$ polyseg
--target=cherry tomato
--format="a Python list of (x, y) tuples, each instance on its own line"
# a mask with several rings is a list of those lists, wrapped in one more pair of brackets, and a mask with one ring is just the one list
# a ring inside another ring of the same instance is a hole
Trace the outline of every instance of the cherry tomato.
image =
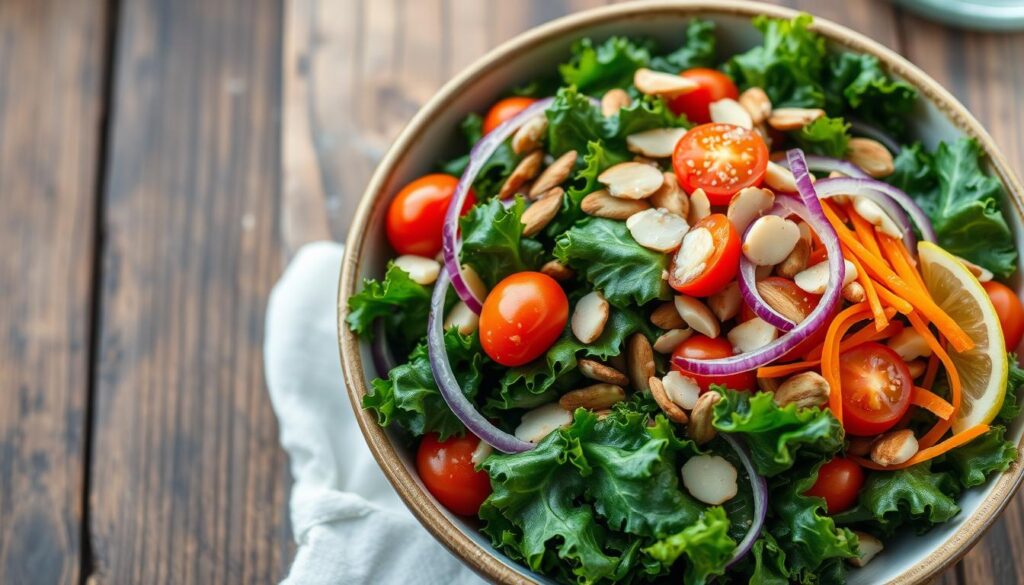
[[(431, 174), (419, 178), (406, 185), (391, 202), (388, 212), (386, 223), (387, 237), (393, 249), (400, 254), (412, 254), (433, 258), (442, 248), (442, 228), (448, 207), (458, 182), (458, 178), (443, 174)], [(465, 214), (475, 204), (475, 194), (470, 189), (461, 213)]]
[(492, 493), (488, 473), (476, 470), (472, 457), (480, 442), (479, 438), (467, 431), (464, 437), (451, 437), (444, 441), (439, 441), (437, 433), (431, 433), (424, 436), (419, 446), (417, 456), (417, 468), (420, 476), (427, 488), (443, 505), (454, 513), (465, 516), (475, 516), (481, 504)]
[(842, 387), (843, 411), (843, 425), (847, 434), (855, 436), (872, 436), (883, 432), (894, 426), (909, 408), (913, 381), (906, 364), (900, 356), (887, 346), (874, 342), (868, 342), (840, 354), (840, 379)]
[(817, 481), (805, 494), (809, 496), (821, 497), (825, 499), (827, 513), (831, 515), (839, 513), (849, 509), (856, 503), (865, 478), (863, 469), (852, 460), (837, 456), (823, 465), (819, 470)]
[(763, 178), (769, 158), (768, 150), (762, 138), (752, 131), (733, 125), (718, 123), (711, 123), (694, 127), (685, 134), (676, 145), (673, 155), (673, 167), (679, 183), (689, 194), (702, 188), (712, 205), (727, 206), (733, 195), (743, 188), (759, 184)]
[(568, 299), (560, 286), (553, 278), (538, 272), (521, 272), (507, 277), (495, 286), (485, 299), (479, 322), (481, 346), (487, 354), (498, 363), (510, 367), (522, 365), (542, 355), (560, 337), (568, 318)]
[(492, 106), (486, 115), (483, 122), (482, 131), (485, 135), (491, 132), (501, 124), (516, 115), (536, 101), (534, 98), (524, 97), (510, 97), (500, 100)]
[(694, 374), (687, 372), (674, 363), (675, 358), (682, 357), (693, 359), (715, 359), (729, 357), (734, 355), (733, 346), (723, 337), (711, 338), (696, 333), (679, 344), (673, 352), (673, 363), (672, 368), (695, 380), (702, 392), (707, 392), (712, 384), (722, 385), (735, 390), (753, 390), (757, 388), (756, 375), (753, 370), (724, 376), (708, 376)]
[(689, 121), (699, 124), (706, 123), (711, 121), (709, 110), (710, 103), (726, 98), (737, 99), (740, 93), (731, 78), (723, 73), (713, 69), (703, 68), (693, 68), (681, 72), (679, 76), (692, 80), (700, 86), (696, 89), (672, 99), (669, 104), (671, 109), (677, 114), (685, 114)]
[(732, 224), (724, 214), (712, 214), (693, 225), (686, 238), (695, 237), (696, 230), (704, 229), (711, 233), (712, 251), (705, 261), (703, 271), (695, 276), (686, 274), (687, 268), (679, 264), (680, 260), (687, 261), (693, 259), (692, 250), (685, 239), (680, 251), (673, 257), (669, 272), (669, 283), (673, 288), (681, 293), (697, 297), (705, 297), (718, 292), (734, 279), (738, 271), (741, 249), (740, 238)]
[(1012, 351), (1018, 347), (1024, 334), (1024, 308), (1016, 293), (1008, 287), (995, 281), (989, 281), (982, 284), (992, 302), (1001, 323), (1007, 351)]

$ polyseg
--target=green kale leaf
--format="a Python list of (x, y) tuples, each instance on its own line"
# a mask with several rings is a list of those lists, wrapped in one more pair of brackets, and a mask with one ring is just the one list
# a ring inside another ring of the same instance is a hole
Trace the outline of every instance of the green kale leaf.
[(711, 67), (715, 65), (716, 39), (714, 22), (705, 20), (694, 19), (689, 22), (686, 31), (686, 39), (684, 44), (674, 51), (666, 55), (653, 57), (649, 65), (651, 69), (676, 74), (687, 69), (697, 67)]
[(826, 85), (828, 100), (828, 111), (836, 115), (843, 114), (853, 116), (863, 121), (902, 136), (906, 129), (906, 121), (917, 100), (917, 92), (909, 83), (891, 78), (883, 71), (877, 58), (871, 55), (848, 53), (834, 53), (830, 58), (828, 79)]
[(579, 91), (599, 96), (609, 89), (626, 87), (632, 84), (633, 75), (637, 69), (647, 66), (650, 59), (649, 47), (641, 44), (636, 44), (628, 38), (615, 36), (596, 46), (590, 37), (581, 39), (572, 46), (570, 61), (559, 66), (559, 71), (565, 85), (575, 86)]
[(427, 319), (430, 305), (431, 289), (412, 280), (408, 273), (392, 263), (389, 263), (383, 281), (368, 279), (364, 280), (363, 290), (349, 298), (347, 302), (349, 313), (345, 319), (352, 331), (366, 339), (372, 339), (373, 332), (372, 325), (379, 318), (384, 319), (385, 332), (389, 342), (399, 355), (407, 356), (415, 342), (425, 336)]
[(724, 573), (724, 568), (736, 547), (736, 542), (728, 536), (729, 521), (724, 510), (720, 507), (714, 507), (705, 511), (697, 522), (643, 550), (666, 565), (672, 565), (680, 556), (685, 555), (687, 560), (683, 582), (687, 585), (702, 585), (709, 582), (709, 578)]
[(907, 525), (919, 532), (925, 532), (934, 525), (948, 521), (960, 511), (955, 499), (960, 490), (958, 484), (948, 473), (932, 471), (930, 461), (895, 471), (874, 471), (870, 473), (861, 491), (857, 507), (835, 516), (839, 524), (864, 523), (875, 532), (891, 536), (897, 529)]
[(843, 118), (823, 116), (791, 135), (798, 146), (808, 153), (836, 158), (843, 158), (846, 154), (850, 137), (848, 133), (850, 126)]
[(462, 240), (462, 261), (472, 266), (488, 286), (492, 287), (505, 277), (514, 273), (536, 269), (540, 265), (543, 249), (539, 242), (523, 237), (522, 213), (526, 210), (525, 201), (519, 197), (507, 208), (497, 198), (475, 205), (460, 221)]
[(993, 426), (988, 432), (968, 443), (951, 451), (943, 458), (942, 465), (950, 468), (952, 477), (956, 478), (965, 489), (983, 484), (989, 475), (1004, 471), (1017, 459), (1017, 449), (1016, 444), (1004, 438), (1005, 428), (1001, 426)]

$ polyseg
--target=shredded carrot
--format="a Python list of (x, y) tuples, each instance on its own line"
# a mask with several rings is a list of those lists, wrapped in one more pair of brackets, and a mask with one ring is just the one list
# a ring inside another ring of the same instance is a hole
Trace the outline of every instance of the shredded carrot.
[(884, 311), (873, 283), (863, 266), (853, 254), (844, 246), (844, 257), (854, 265), (857, 271), (857, 280), (863, 287), (865, 291), (865, 295), (873, 316), (876, 331), (881, 331), (890, 324), (885, 316)]
[(923, 387), (930, 390), (933, 388), (938, 371), (938, 367), (940, 363), (937, 356), (934, 352), (929, 358), (925, 374), (922, 383)]
[(921, 276), (918, 272), (908, 261), (908, 254), (903, 242), (885, 235), (880, 235), (879, 241), (884, 252), (884, 256), (893, 267), (898, 275), (906, 282), (910, 285), (916, 287), (923, 292), (928, 291)]
[(879, 243), (876, 239), (874, 226), (852, 209), (852, 204), (845, 207), (858, 238), (864, 246), (874, 254), (881, 257), (882, 253), (879, 247)]
[(829, 326), (823, 348), (821, 363), (822, 375), (828, 383), (830, 391), (829, 406), (834, 415), (841, 424), (843, 419), (840, 374), (838, 364), (841, 350), (839, 341), (853, 325), (862, 320), (870, 313), (870, 309), (866, 303), (859, 303), (841, 311)]
[(816, 360), (802, 361), (773, 366), (762, 367), (757, 369), (757, 377), (762, 379), (771, 378), (777, 378), (784, 377), (816, 367), (820, 364), (820, 360)]
[[(844, 352), (864, 343), (881, 340), (889, 338), (903, 330), (904, 326), (900, 321), (892, 321), (886, 329), (882, 331), (875, 331), (873, 327), (865, 327), (860, 329), (849, 336), (840, 343), (840, 351)], [(818, 362), (821, 358), (824, 342), (822, 342), (803, 357), (808, 362), (812, 361)], [(895, 316), (896, 310), (889, 308), (885, 309), (887, 317), (891, 319)]]
[(863, 263), (865, 267), (894, 292), (905, 299), (939, 328), (958, 352), (974, 348), (974, 342), (953, 319), (942, 310), (930, 297), (905, 282), (882, 260), (865, 248), (841, 221), (827, 200), (822, 200), (822, 206), (826, 215), (832, 224), (839, 238)]
[(872, 279), (872, 283), (881, 301), (885, 304), (892, 307), (900, 313), (906, 315), (913, 311), (914, 307), (906, 300), (892, 292), (883, 285)]
[(941, 397), (927, 389), (915, 386), (911, 394), (911, 404), (924, 408), (941, 419), (948, 420), (952, 415), (954, 410), (953, 405)]
[(903, 469), (932, 459), (970, 442), (988, 431), (990, 427), (986, 424), (980, 424), (963, 431), (936, 445), (924, 448), (904, 463), (887, 466), (882, 466), (868, 459), (854, 456), (849, 457), (864, 467), (874, 470), (882, 471)]
[(922, 289), (926, 289), (925, 283), (918, 267), (918, 262), (913, 257), (910, 250), (908, 250), (906, 246), (900, 244), (897, 249), (907, 265), (917, 280)]
[(962, 386), (959, 374), (948, 354), (915, 311), (907, 316), (912, 326), (922, 337), (945, 367), (950, 386), (950, 402), (953, 407), (953, 412), (949, 419), (938, 421), (934, 427), (921, 439), (920, 444), (926, 448), (936, 444), (949, 429), (952, 423), (952, 416), (959, 411), (962, 399)]

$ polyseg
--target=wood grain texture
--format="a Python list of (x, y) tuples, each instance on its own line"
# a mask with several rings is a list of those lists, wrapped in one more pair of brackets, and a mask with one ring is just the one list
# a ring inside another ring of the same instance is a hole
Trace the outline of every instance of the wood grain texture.
[(112, 105), (113, 112), (103, 227), (107, 239), (102, 254), (100, 357), (97, 369), (89, 533), (92, 539), (97, 583), (268, 583), (282, 578), (290, 557), (287, 517), (287, 468), (265, 387), (261, 354), (265, 298), (281, 267), (280, 239), (276, 228), (279, 164), (282, 5), (270, 0), (127, 0), (121, 5)]
[(0, 1), (0, 251), (0, 403), (0, 583), (76, 583), (86, 548), (82, 540), (86, 407), (89, 379), (90, 315), (97, 172), (100, 167), (99, 142), (103, 104), (105, 5), (101, 0), (64, 3), (56, 0), (41, 0), (33, 2)]

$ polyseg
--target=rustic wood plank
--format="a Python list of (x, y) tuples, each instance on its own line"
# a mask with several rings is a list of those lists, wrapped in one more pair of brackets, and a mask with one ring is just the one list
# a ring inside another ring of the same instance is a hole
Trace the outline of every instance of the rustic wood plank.
[[(1024, 34), (995, 34), (950, 29), (905, 13), (900, 23), (906, 56), (951, 91), (979, 120), (992, 136), (1012, 166), (1020, 173), (1024, 167), (1024, 115), (1019, 106), (1019, 97), (1024, 87), (1024, 72), (1018, 63), (1024, 52)], [(1014, 500), (981, 541), (961, 562), (962, 583), (1020, 583), (1024, 578), (1024, 561), (1019, 553), (1024, 547), (1024, 491)]]
[(282, 5), (275, 1), (131, 0), (122, 2), (112, 101), (113, 117), (104, 218), (106, 242), (102, 258), (102, 320), (96, 390), (90, 520), (97, 583), (267, 583), (282, 578), (291, 555), (287, 518), (287, 467), (263, 381), (261, 347), (266, 294), (281, 269), (280, 239), (276, 227), (279, 174)]
[(0, 257), (0, 583), (76, 583), (88, 552), (82, 537), (86, 441), (94, 240), (105, 76), (106, 8), (102, 0), (66, 3), (54, 0), (0, 2), (0, 248), (5, 252)]

